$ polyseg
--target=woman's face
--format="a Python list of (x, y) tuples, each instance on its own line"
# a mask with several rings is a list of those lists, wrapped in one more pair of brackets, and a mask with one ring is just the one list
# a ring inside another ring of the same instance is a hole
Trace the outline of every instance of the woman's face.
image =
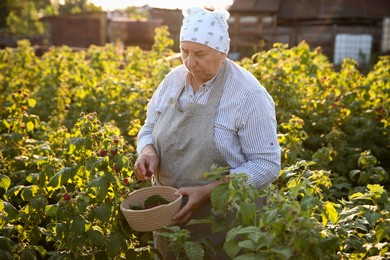
[(180, 45), (181, 52), (181, 56), (183, 63), (187, 68), (196, 80), (202, 83), (206, 82), (213, 78), (218, 72), (222, 64), (226, 57), (225, 53), (220, 52), (205, 45), (193, 42), (183, 41)]

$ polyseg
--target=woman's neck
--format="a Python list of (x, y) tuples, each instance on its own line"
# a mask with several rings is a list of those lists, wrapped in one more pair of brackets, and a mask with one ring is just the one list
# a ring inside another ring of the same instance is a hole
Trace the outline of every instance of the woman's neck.
[(191, 75), (190, 78), (190, 83), (193, 89), (194, 93), (195, 93), (200, 89), (201, 85), (205, 83), (205, 82), (198, 81), (196, 78)]

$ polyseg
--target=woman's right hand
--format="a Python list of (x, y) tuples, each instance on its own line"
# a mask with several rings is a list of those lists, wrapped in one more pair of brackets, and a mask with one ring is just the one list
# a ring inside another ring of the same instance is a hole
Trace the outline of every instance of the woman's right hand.
[(147, 145), (142, 151), (140, 155), (138, 157), (136, 161), (134, 169), (135, 169), (135, 173), (138, 180), (150, 180), (157, 169), (157, 168), (159, 164), (159, 158), (157, 153), (153, 145)]

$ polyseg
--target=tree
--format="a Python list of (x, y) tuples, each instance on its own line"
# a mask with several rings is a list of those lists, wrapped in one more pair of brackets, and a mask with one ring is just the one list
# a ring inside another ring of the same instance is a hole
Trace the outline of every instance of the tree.
[(24, 37), (28, 37), (28, 38), (36, 36), (42, 36), (45, 32), (44, 24), (39, 20), (39, 14), (34, 2), (30, 1), (21, 1), (21, 4), (17, 5), (17, 8), (16, 8), (10, 12), (6, 20), (6, 23), (11, 34), (19, 38)]
[(103, 12), (102, 8), (98, 7), (93, 4), (88, 2), (88, 0), (65, 0), (63, 4), (59, 4), (58, 6), (58, 10), (60, 14), (72, 14), (84, 12), (93, 12), (97, 11), (98, 12)]
[(54, 15), (63, 14), (67, 14), (85, 12), (102, 12), (101, 8), (94, 5), (86, 0), (65, 0), (63, 4), (58, 0), (22, 0), (18, 1), (14, 0), (8, 0), (0, 2), (0, 28), (6, 28), (6, 30), (16, 38), (28, 38), (41, 37), (46, 34), (46, 29), (44, 24), (41, 20), (41, 18)]

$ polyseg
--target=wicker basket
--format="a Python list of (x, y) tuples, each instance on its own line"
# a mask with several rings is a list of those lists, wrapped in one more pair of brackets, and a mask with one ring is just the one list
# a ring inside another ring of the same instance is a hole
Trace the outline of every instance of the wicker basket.
[[(121, 203), (120, 208), (128, 223), (132, 229), (141, 232), (146, 232), (158, 230), (165, 226), (169, 226), (175, 223), (170, 219), (179, 211), (181, 206), (182, 196), (175, 195), (176, 189), (172, 187), (164, 186), (151, 186), (131, 192), (127, 198)], [(143, 204), (146, 199), (153, 195), (159, 195), (171, 202), (170, 203), (143, 210), (133, 210), (129, 208), (133, 205)]]

